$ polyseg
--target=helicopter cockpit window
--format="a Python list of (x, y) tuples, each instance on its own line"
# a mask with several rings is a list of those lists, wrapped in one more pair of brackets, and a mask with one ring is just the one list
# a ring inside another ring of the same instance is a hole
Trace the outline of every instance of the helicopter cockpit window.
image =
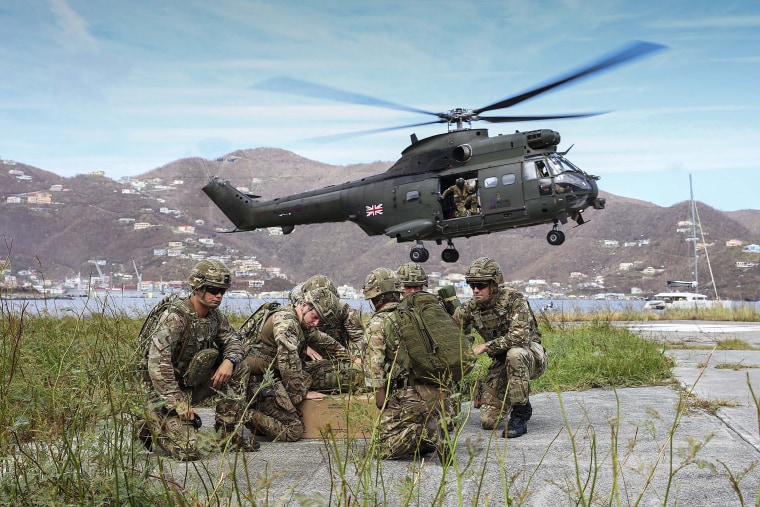
[(406, 194), (405, 202), (407, 202), (416, 201), (420, 199), (420, 192), (416, 190), (412, 190), (414, 191), (408, 191)]
[(552, 175), (557, 176), (561, 174), (565, 169), (563, 168), (561, 163), (556, 159), (549, 159), (547, 160), (550, 171)]
[(511, 185), (515, 183), (516, 179), (516, 178), (515, 174), (511, 173), (503, 175), (501, 179), (502, 185)]
[(485, 188), (493, 188), (497, 186), (498, 182), (498, 178), (496, 177), (487, 177), (486, 179), (485, 177), (483, 184)]
[(550, 161), (553, 165), (559, 167), (560, 172), (573, 172), (582, 174), (586, 174), (583, 171), (573, 164), (570, 161), (556, 154), (551, 156)]

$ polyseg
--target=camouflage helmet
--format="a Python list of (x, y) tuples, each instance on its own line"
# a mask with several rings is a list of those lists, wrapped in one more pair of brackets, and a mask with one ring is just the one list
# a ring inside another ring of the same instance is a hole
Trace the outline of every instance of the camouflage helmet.
[(362, 289), (365, 300), (370, 300), (382, 294), (395, 292), (400, 293), (404, 290), (400, 280), (394, 271), (388, 268), (377, 268), (370, 272), (366, 278), (364, 285)]
[(321, 322), (328, 322), (333, 321), (336, 317), (338, 303), (338, 299), (336, 295), (332, 293), (329, 289), (323, 287), (303, 292), (303, 302), (311, 305), (318, 312)]
[(199, 262), (194, 266), (187, 280), (187, 282), (193, 290), (208, 286), (228, 289), (231, 284), (231, 277), (229, 269), (219, 260), (211, 259), (207, 259)]
[(338, 292), (335, 286), (331, 280), (325, 275), (318, 274), (312, 276), (305, 281), (302, 286), (302, 289), (304, 292), (313, 290), (319, 288), (326, 288), (330, 290), (334, 295), (338, 296)]
[(401, 265), (396, 273), (403, 286), (408, 287), (415, 287), (428, 285), (428, 278), (423, 268), (420, 264), (412, 262)]
[(503, 283), (503, 277), (501, 269), (497, 262), (487, 257), (480, 257), (471, 263), (465, 276), (466, 283), (477, 282), (493, 282), (497, 285)]

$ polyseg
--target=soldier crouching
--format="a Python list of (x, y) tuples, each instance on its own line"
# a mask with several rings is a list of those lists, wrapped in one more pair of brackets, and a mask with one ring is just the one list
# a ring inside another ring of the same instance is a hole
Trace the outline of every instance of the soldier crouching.
[(345, 355), (346, 351), (338, 342), (315, 329), (321, 322), (331, 318), (335, 311), (337, 299), (329, 290), (322, 288), (306, 293), (297, 304), (277, 307), (266, 317), (260, 330), (256, 330), (246, 337), (248, 352), (246, 361), (252, 373), (248, 386), (247, 398), (250, 406), (246, 426), (255, 434), (263, 434), (284, 441), (298, 441), (304, 433), (304, 427), (297, 407), (305, 399), (322, 399), (324, 394), (311, 390), (311, 376), (303, 368), (308, 342), (306, 336), (315, 336), (324, 340), (323, 345), (336, 355)]
[[(138, 437), (149, 450), (155, 444), (170, 456), (182, 460), (197, 460), (221, 446), (247, 451), (257, 450), (257, 443), (247, 441), (239, 434), (239, 425), (249, 370), (243, 360), (244, 350), (242, 343), (226, 317), (218, 309), (224, 294), (230, 285), (230, 273), (224, 264), (215, 260), (203, 260), (194, 267), (187, 281), (192, 291), (190, 297), (173, 299), (157, 317), (156, 325), (147, 338), (142, 362), (143, 386), (148, 395), (149, 405), (145, 420), (138, 421)], [(199, 432), (201, 420), (192, 407), (219, 393), (223, 398), (216, 404), (215, 419), (216, 439), (203, 440)]]
[(544, 373), (547, 365), (547, 354), (541, 343), (541, 335), (534, 315), (524, 295), (516, 290), (503, 284), (503, 275), (499, 263), (487, 257), (481, 257), (472, 262), (465, 277), (473, 292), (473, 298), (455, 310), (453, 317), (455, 321), (464, 327), (472, 325), (486, 342), (473, 346), (475, 355), (486, 354), (492, 359), (486, 378), (478, 381), (473, 405), (480, 410), (481, 428), (488, 430), (496, 429), (504, 417), (509, 416), (507, 426), (502, 433), (502, 437), (515, 438), (527, 434), (527, 424), (533, 413), (529, 398), (531, 381)]
[(386, 321), (394, 311), (401, 299), (402, 285), (395, 272), (387, 268), (377, 268), (369, 274), (363, 287), (364, 297), (372, 302), (375, 312), (366, 325), (367, 353), (364, 363), (366, 386), (374, 391), (376, 406), (383, 411), (378, 425), (377, 453), (380, 458), (396, 458), (406, 455), (420, 456), (436, 450), (442, 463), (448, 460), (444, 429), (445, 409), (449, 404), (447, 391), (438, 385), (419, 381), (415, 378), (410, 358), (400, 338), (386, 326)]

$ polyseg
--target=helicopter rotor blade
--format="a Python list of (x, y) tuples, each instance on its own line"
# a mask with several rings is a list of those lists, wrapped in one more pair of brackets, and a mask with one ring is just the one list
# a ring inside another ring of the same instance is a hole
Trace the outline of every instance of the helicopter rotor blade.
[(553, 89), (574, 81), (602, 71), (623, 63), (628, 62), (645, 55), (666, 48), (663, 45), (640, 41), (631, 44), (599, 61), (563, 77), (557, 79), (549, 83), (515, 96), (506, 98), (481, 108), (472, 111), (476, 115), (483, 112), (510, 107)]
[(435, 113), (394, 103), (380, 99), (314, 83), (287, 77), (274, 77), (252, 86), (249, 88), (303, 96), (321, 98), (340, 102), (378, 107), (436, 116), (440, 117), (439, 113)]
[(440, 119), (441, 120), (418, 123), (407, 125), (382, 128), (362, 131), (348, 132), (345, 133), (332, 135), (315, 137), (304, 139), (304, 141), (311, 142), (325, 142), (341, 140), (379, 133), (389, 131), (426, 125), (442, 123), (446, 123), (446, 120)]
[(495, 123), (521, 122), (557, 119), (582, 118), (596, 116), (606, 114), (606, 112), (596, 112), (592, 113), (581, 113), (569, 114), (547, 115), (534, 115), (512, 116), (486, 117), (477, 117), (478, 120)]

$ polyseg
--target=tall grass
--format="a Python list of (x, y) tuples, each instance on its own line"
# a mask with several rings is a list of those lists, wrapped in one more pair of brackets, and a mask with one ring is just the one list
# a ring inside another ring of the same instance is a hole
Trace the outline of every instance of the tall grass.
[(618, 309), (601, 309), (591, 312), (573, 307), (568, 310), (545, 312), (537, 312), (538, 316), (551, 322), (578, 322), (601, 321), (611, 322), (616, 321), (652, 321), (685, 320), (729, 321), (742, 322), (760, 322), (760, 315), (752, 304), (737, 304), (727, 307), (698, 308), (690, 309), (674, 309), (670, 308), (664, 311), (646, 311), (634, 306)]
[[(374, 439), (365, 442), (327, 434), (324, 443), (331, 489), (307, 498), (295, 494), (287, 501), (269, 494), (278, 473), (267, 468), (248, 471), (249, 461), (232, 456), (232, 467), (245, 469), (245, 477), (209, 469), (205, 460), (188, 465), (184, 476), (176, 474), (176, 463), (159, 455), (145, 453), (132, 437), (132, 414), (141, 413), (144, 401), (135, 383), (136, 337), (142, 321), (118, 314), (53, 318), (46, 315), (32, 316), (0, 307), (0, 373), (2, 381), (0, 407), (0, 504), (27, 505), (283, 505), (290, 502), (307, 505), (383, 505), (402, 498), (404, 505), (421, 504), (426, 497), (420, 487), (427, 472), (423, 464), (411, 464), (401, 491), (383, 473), (387, 464), (374, 456)], [(550, 354), (550, 369), (532, 384), (534, 391), (569, 392), (597, 387), (620, 388), (668, 383), (672, 364), (661, 345), (645, 341), (602, 318), (592, 322), (570, 325), (548, 320), (542, 322), (543, 341)], [(461, 412), (447, 439), (457, 448), (457, 459), (441, 470), (441, 482), (433, 496), (436, 504), (489, 504), (489, 498), (483, 492), (486, 469), (475, 466), (477, 453), (492, 453), (499, 467), (502, 491), (508, 504), (519, 505), (531, 495), (531, 480), (543, 462), (517, 476), (509, 472), (506, 454), (497, 451), (494, 433), (486, 434), (487, 442), (480, 450), (472, 441), (461, 442), (461, 430), (470, 412)], [(588, 505), (596, 495), (593, 476), (583, 477), (578, 463), (576, 486), (566, 488), (573, 503)], [(487, 369), (487, 358), (481, 356), (478, 366), (464, 385), (466, 398), (474, 380)], [(748, 471), (729, 471), (736, 487)], [(465, 483), (477, 485), (473, 493), (464, 494)], [(584, 441), (594, 443), (592, 428)], [(664, 448), (664, 454), (674, 456), (675, 450)], [(582, 451), (575, 450), (575, 460), (581, 459)], [(357, 414), (347, 414), (348, 419), (358, 420)], [(616, 457), (611, 466), (622, 466)], [(575, 442), (575, 431), (568, 430)]]

